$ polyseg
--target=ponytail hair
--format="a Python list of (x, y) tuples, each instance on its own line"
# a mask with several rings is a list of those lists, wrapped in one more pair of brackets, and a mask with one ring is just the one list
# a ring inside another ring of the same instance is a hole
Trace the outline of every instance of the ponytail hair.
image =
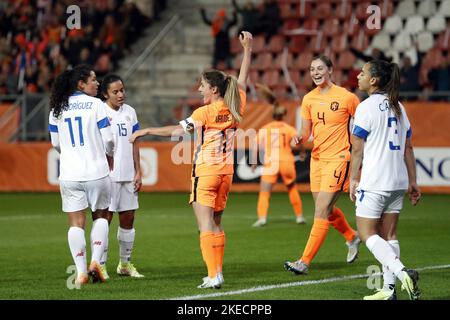
[(229, 75), (227, 75), (221, 71), (212, 69), (207, 71), (203, 72), (202, 77), (211, 87), (217, 87), (220, 95), (224, 100), (225, 105), (229, 108), (230, 112), (233, 117), (234, 121), (238, 123), (242, 120), (242, 116), (240, 112), (241, 106), (241, 102), (238, 82), (236, 77)]
[(54, 118), (59, 118), (63, 111), (68, 109), (68, 100), (71, 95), (78, 89), (78, 81), (88, 82), (87, 81), (93, 68), (91, 66), (83, 64), (77, 66), (71, 70), (66, 70), (56, 78), (54, 82), (51, 90), (50, 103), (50, 108), (53, 112)]
[(377, 87), (380, 90), (387, 93), (390, 105), (396, 116), (400, 117), (402, 112), (399, 103), (400, 76), (400, 71), (398, 65), (395, 63), (390, 63), (386, 61), (382, 60), (373, 60), (369, 62), (370, 68), (369, 68), (371, 76), (375, 78), (378, 78)]

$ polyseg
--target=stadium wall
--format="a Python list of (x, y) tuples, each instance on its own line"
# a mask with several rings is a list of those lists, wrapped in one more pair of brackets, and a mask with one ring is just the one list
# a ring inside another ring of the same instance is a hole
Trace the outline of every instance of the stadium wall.
[[(450, 194), (450, 133), (448, 129), (450, 122), (450, 104), (446, 103), (414, 103), (405, 104), (413, 130), (413, 143), (417, 160), (418, 182), (424, 192)], [(48, 142), (33, 143), (0, 144), (0, 192), (16, 192), (25, 191), (36, 192), (58, 191), (58, 175), (59, 157), (57, 152), (53, 150)], [(143, 173), (143, 191), (153, 192), (158, 191), (178, 191), (187, 192), (190, 188), (192, 146), (188, 143), (182, 144), (175, 142), (140, 142), (141, 166)], [(237, 148), (235, 152), (236, 158), (233, 192), (259, 191), (258, 174), (252, 173), (248, 161), (248, 151), (244, 142), (236, 143)], [(242, 126), (244, 128), (258, 128), (271, 120), (271, 107), (263, 103), (249, 103)], [(299, 191), (309, 192), (309, 157), (304, 161), (297, 160), (297, 179)], [(287, 102), (283, 104), (288, 108), (287, 122), (293, 125), (297, 125), (298, 117), (298, 105), (294, 102)], [(279, 184), (275, 187), (274, 191), (283, 191), (285, 187)], [(174, 163), (174, 154), (178, 160)]]

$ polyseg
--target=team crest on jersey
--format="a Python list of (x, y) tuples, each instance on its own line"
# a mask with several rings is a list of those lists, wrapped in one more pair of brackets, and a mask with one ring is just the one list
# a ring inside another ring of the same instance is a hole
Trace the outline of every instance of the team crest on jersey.
[(332, 111), (337, 111), (339, 107), (339, 103), (335, 101), (331, 103), (330, 108)]

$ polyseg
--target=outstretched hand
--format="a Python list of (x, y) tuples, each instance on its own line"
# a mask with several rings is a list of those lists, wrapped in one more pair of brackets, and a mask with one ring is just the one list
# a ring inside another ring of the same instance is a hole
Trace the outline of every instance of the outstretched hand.
[(146, 129), (142, 129), (135, 131), (131, 136), (129, 139), (130, 143), (134, 143), (137, 138), (144, 136), (148, 134)]
[(239, 36), (239, 39), (241, 44), (244, 49), (251, 49), (252, 47), (252, 35), (251, 33), (246, 31), (242, 31)]

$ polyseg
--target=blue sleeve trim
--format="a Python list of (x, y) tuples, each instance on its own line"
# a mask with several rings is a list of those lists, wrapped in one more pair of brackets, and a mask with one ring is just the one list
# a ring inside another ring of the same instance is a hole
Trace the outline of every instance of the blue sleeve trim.
[(353, 135), (357, 136), (363, 139), (366, 139), (369, 134), (369, 132), (362, 128), (356, 125), (355, 124), (353, 131)]
[(110, 126), (110, 123), (107, 117), (105, 117), (105, 118), (97, 122), (97, 125), (99, 129), (100, 129)]
[(412, 130), (410, 127), (407, 132), (406, 137), (409, 138), (412, 136)]
[(133, 133), (138, 130), (140, 129), (140, 127), (139, 123), (136, 123), (132, 128), (132, 133)]
[(58, 133), (58, 127), (55, 125), (49, 124), (48, 126), (49, 132), (53, 132)]

